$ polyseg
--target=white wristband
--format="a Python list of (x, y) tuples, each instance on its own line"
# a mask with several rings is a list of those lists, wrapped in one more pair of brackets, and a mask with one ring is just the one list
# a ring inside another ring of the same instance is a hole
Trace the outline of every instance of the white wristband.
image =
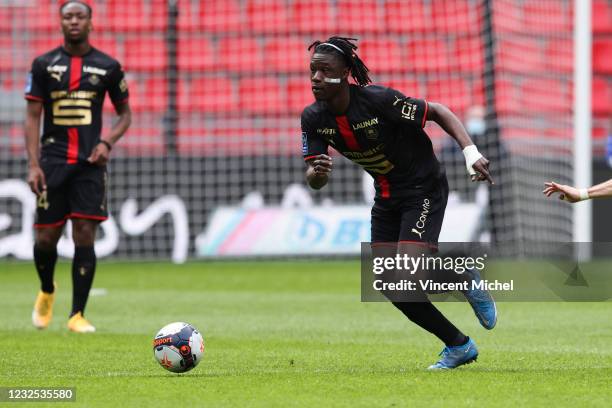
[(476, 173), (472, 166), (479, 160), (484, 156), (480, 153), (475, 145), (470, 145), (463, 148), (463, 153), (465, 158), (467, 171), (471, 175), (475, 175)]
[(580, 199), (582, 201), (590, 199), (587, 188), (582, 188), (584, 189), (579, 189)]

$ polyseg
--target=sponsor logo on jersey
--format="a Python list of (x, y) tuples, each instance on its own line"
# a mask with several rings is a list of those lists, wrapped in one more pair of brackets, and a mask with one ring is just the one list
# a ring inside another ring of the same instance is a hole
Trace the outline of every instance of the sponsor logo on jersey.
[(317, 131), (318, 134), (327, 135), (332, 135), (336, 134), (336, 129), (332, 128), (318, 128)]
[(56, 99), (61, 99), (65, 98), (70, 99), (82, 99), (91, 100), (95, 99), (97, 95), (97, 91), (87, 91), (81, 90), (73, 91), (61, 90), (59, 91), (55, 91), (51, 92), (51, 98), (55, 100)]
[(83, 68), (83, 72), (88, 73), (94, 74), (102, 76), (105, 76), (107, 72), (106, 70), (90, 66), (84, 66)]
[(47, 66), (47, 72), (49, 72), (51, 77), (55, 79), (59, 82), (61, 82), (62, 76), (67, 70), (67, 66), (63, 65), (55, 65), (51, 66)]
[(401, 111), (402, 118), (414, 121), (417, 109), (417, 105), (405, 101)]
[(353, 130), (357, 130), (370, 127), (378, 124), (378, 118), (373, 118), (353, 125)]
[(394, 96), (395, 100), (393, 104), (395, 107), (398, 103), (402, 102), (403, 104), (401, 112), (401, 116), (405, 119), (414, 121), (418, 105), (409, 102), (407, 98), (399, 98), (398, 96)]
[(425, 231), (424, 229), (427, 218), (430, 211), (430, 200), (426, 198), (423, 202), (422, 207), (422, 211), (419, 218), (416, 223), (414, 228), (412, 228), (412, 232), (418, 235), (422, 240), (422, 235)]

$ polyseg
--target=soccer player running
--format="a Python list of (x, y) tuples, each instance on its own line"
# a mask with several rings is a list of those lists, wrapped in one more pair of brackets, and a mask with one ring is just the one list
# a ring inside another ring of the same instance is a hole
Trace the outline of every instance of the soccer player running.
[[(35, 228), (34, 260), (41, 284), (32, 315), (33, 325), (41, 329), (47, 328), (52, 318), (55, 289), (53, 278), (57, 255), (57, 244), (67, 219), (72, 219), (72, 235), (75, 246), (72, 268), (73, 300), (68, 326), (71, 331), (83, 333), (95, 331), (95, 327), (83, 317), (96, 266), (94, 243), (98, 224), (108, 218), (107, 199), (108, 179), (106, 165), (113, 146), (130, 126), (131, 113), (128, 103), (128, 91), (121, 66), (117, 61), (91, 46), (88, 39), (92, 26), (92, 9), (85, 2), (69, 1), (62, 4), (59, 11), (64, 39), (64, 44), (34, 59), (25, 90), (27, 105), (25, 128), (27, 153), (29, 161), (28, 183), (37, 197), (37, 210)], [(101, 139), (103, 103), (107, 91), (115, 107), (118, 119), (108, 134)], [(39, 142), (40, 116), (44, 109), (44, 128)]]
[[(426, 247), (436, 248), (448, 197), (448, 183), (443, 170), (435, 157), (431, 141), (423, 129), (427, 120), (435, 121), (458, 142), (465, 155), (467, 168), (473, 181), (487, 181), (493, 184), (488, 168), (489, 161), (480, 154), (457, 117), (444, 105), (406, 96), (393, 89), (369, 84), (368, 69), (355, 52), (357, 48), (352, 38), (332, 37), (325, 42), (315, 41), (308, 49), (314, 49), (310, 64), (312, 90), (316, 101), (304, 109), (301, 119), (303, 149), (302, 153), (307, 164), (306, 176), (308, 184), (315, 189), (320, 189), (327, 183), (332, 169), (332, 160), (328, 155), (328, 145), (360, 166), (374, 178), (376, 193), (371, 222), (372, 245), (393, 243), (393, 251), (412, 256), (423, 253)], [(451, 369), (475, 360), (478, 354), (474, 341), (465, 335), (443, 316), (441, 312), (423, 295), (418, 302), (391, 301), (407, 318), (439, 338), (445, 345), (440, 360), (428, 368), (433, 369)], [(471, 290), (464, 293), (480, 322), (488, 330), (496, 325), (497, 314), (493, 298), (484, 290)], [(349, 75), (353, 77), (357, 85), (348, 83)], [(477, 271), (470, 279), (478, 280)]]

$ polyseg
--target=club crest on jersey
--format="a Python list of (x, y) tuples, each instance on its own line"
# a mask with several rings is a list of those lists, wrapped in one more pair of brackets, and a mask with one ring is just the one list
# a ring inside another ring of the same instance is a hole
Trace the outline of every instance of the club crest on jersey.
[(88, 80), (90, 83), (91, 84), (95, 86), (96, 85), (100, 83), (100, 78), (95, 74), (94, 74), (90, 76)]

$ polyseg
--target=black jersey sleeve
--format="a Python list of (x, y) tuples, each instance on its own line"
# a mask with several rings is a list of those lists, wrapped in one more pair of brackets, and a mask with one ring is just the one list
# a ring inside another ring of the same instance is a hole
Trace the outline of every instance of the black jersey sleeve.
[(108, 92), (111, 100), (114, 105), (118, 105), (127, 101), (129, 97), (129, 93), (127, 83), (125, 79), (124, 71), (118, 62), (113, 68), (109, 74)]
[(46, 65), (40, 58), (36, 58), (33, 62), (29, 73), (26, 79), (25, 94), (26, 99), (38, 101), (43, 101), (45, 97), (46, 81), (47, 80)]
[(308, 160), (317, 155), (324, 154), (328, 154), (328, 143), (315, 132), (316, 126), (311, 114), (309, 114), (306, 109), (302, 114), (301, 119), (302, 141), (302, 154), (305, 160)]
[(393, 122), (399, 124), (406, 124), (421, 128), (425, 127), (428, 107), (426, 100), (406, 96), (400, 92), (391, 88), (387, 88), (383, 101), (382, 111), (386, 113), (387, 118)]

